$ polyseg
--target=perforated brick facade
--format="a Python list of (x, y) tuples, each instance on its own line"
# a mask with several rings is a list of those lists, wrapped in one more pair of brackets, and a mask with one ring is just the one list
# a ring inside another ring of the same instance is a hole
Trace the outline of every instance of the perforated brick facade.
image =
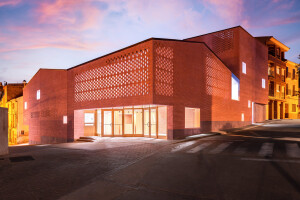
[[(241, 27), (236, 27), (231, 29), (183, 40), (156, 39), (152, 38), (118, 51), (63, 71), (56, 72), (40, 70), (28, 84), (24, 91), (24, 101), (28, 101), (28, 108), (26, 114), (29, 125), (31, 143), (41, 143), (67, 141), (71, 141), (83, 135), (84, 130), (83, 126), (84, 110), (102, 108), (142, 105), (167, 105), (167, 139), (174, 139), (209, 131), (242, 126), (256, 121), (252, 111), (261, 112), (267, 101), (267, 89), (261, 87), (261, 78), (267, 80), (267, 49)], [(187, 107), (200, 109), (200, 128), (185, 128), (185, 111)], [(240, 80), (239, 100), (232, 100), (231, 95), (232, 74)], [(42, 74), (52, 74), (56, 76), (60, 73), (60, 80), (52, 79)], [(41, 98), (39, 102), (34, 98), (39, 87), (41, 91)], [(65, 88), (58, 91), (47, 89), (50, 85)], [(247, 63), (247, 74), (242, 74), (242, 62)], [(62, 115), (67, 115), (68, 123), (63, 126)], [(259, 109), (252, 109), (252, 105), (257, 104)], [(95, 126), (88, 129), (95, 130)], [(262, 115), (256, 114), (260, 119)]]

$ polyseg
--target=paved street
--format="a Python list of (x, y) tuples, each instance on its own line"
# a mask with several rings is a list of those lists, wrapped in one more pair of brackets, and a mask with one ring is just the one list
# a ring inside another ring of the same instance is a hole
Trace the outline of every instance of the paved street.
[(7, 157), (0, 161), (0, 199), (123, 199), (231, 199), (241, 199), (245, 200), (262, 199), (300, 199), (300, 144), (299, 121), (273, 121), (266, 124), (259, 124), (241, 129), (232, 130), (225, 135), (221, 135), (185, 141), (170, 141), (136, 138), (111, 138), (102, 140), (95, 143), (79, 143), (33, 146), (12, 147), (10, 157), (22, 155), (31, 155), (35, 160), (19, 162), (12, 162)]

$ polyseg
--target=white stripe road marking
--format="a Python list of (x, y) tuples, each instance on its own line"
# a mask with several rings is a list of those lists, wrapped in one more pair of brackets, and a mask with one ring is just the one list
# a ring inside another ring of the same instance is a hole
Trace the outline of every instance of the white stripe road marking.
[(258, 155), (262, 157), (267, 156), (272, 156), (273, 152), (274, 143), (263, 143), (263, 145), (262, 145), (260, 150), (258, 154)]
[(198, 141), (191, 141), (184, 143), (176, 146), (172, 148), (171, 152), (176, 152), (181, 150), (187, 147), (196, 143)]
[(273, 159), (257, 158), (241, 158), (240, 160), (250, 161), (254, 161), (269, 162), (282, 162), (291, 163), (295, 163), (300, 164), (300, 161), (298, 160), (289, 160)]
[(244, 147), (239, 147), (235, 149), (234, 152), (236, 154), (240, 155), (245, 154), (247, 149)]
[(286, 143), (285, 145), (286, 147), (287, 153), (289, 157), (298, 158), (300, 157), (300, 150), (297, 144), (298, 143)]
[(196, 147), (191, 149), (186, 152), (189, 153), (196, 153), (202, 150), (212, 144), (212, 142), (205, 142), (207, 143), (203, 143), (198, 146), (196, 146)]
[(220, 153), (225, 150), (228, 146), (232, 144), (232, 142), (225, 142), (227, 143), (223, 143), (217, 146), (216, 148), (209, 152), (209, 153), (213, 154), (217, 154)]

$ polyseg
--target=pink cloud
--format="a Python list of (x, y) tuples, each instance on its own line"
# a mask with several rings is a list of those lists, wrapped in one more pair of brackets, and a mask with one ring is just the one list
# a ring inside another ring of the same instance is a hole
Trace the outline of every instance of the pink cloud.
[(99, 9), (92, 5), (92, 1), (72, 0), (73, 1), (60, 0), (56, 0), (52, 2), (48, 1), (42, 1), (38, 6), (35, 11), (36, 16), (37, 20), (40, 24), (46, 24), (56, 26), (62, 29), (71, 29), (84, 30), (92, 28), (96, 26), (99, 21), (101, 21), (102, 14)]
[(0, 3), (0, 7), (5, 6), (14, 6), (20, 3), (21, 3), (22, 0), (2, 0)]
[(215, 13), (228, 22), (232, 25), (237, 23), (241, 21), (239, 20), (242, 20), (244, 7), (243, 6), (243, 0), (203, 0), (204, 4), (214, 13)]

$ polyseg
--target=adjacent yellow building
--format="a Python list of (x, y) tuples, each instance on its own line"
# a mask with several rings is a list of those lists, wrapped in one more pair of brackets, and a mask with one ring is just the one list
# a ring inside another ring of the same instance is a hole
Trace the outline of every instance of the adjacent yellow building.
[(9, 145), (24, 143), (28, 142), (28, 126), (23, 125), (23, 105), (24, 107), (23, 100), (23, 87), (25, 86), (26, 82), (22, 82), (24, 83), (7, 84), (3, 85), (0, 82), (0, 107), (3, 107), (8, 108), (8, 137)]
[(298, 111), (299, 96), (299, 92), (298, 94), (299, 88), (298, 89), (299, 84), (298, 69), (298, 64), (291, 61), (287, 61), (286, 66), (287, 64), (286, 73), (286, 96), (285, 101), (286, 99), (285, 106), (285, 118), (292, 119), (297, 119), (299, 110)]

